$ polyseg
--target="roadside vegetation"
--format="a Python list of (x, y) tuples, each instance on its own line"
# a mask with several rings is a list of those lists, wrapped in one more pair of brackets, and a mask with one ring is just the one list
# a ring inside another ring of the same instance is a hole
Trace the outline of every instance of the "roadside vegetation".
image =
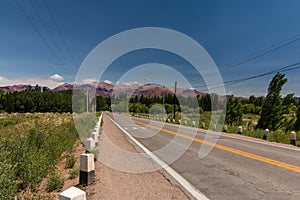
[[(78, 137), (72, 114), (72, 91), (55, 92), (43, 90), (37, 86), (33, 89), (5, 94), (0, 91), (0, 199), (14, 199), (20, 191), (28, 190), (35, 191), (44, 177), (49, 176), (47, 191), (60, 190), (64, 181), (54, 173), (49, 175), (59, 160), (63, 152), (71, 150)], [(207, 94), (203, 96), (189, 97), (176, 97), (172, 94), (165, 94), (161, 96), (132, 96), (128, 101), (126, 96), (111, 97), (105, 98), (98, 95), (96, 105), (97, 110), (108, 110), (116, 112), (129, 112), (135, 116), (150, 117), (157, 120), (165, 120), (172, 123), (192, 125), (192, 121), (196, 121), (200, 128), (208, 129), (211, 123), (212, 113), (216, 113), (219, 117), (224, 118), (228, 133), (237, 133), (238, 126), (242, 126), (244, 135), (258, 138), (262, 138), (264, 129), (268, 128), (270, 132), (267, 140), (290, 144), (290, 131), (300, 131), (300, 103), (294, 99), (294, 94), (289, 94), (283, 97), (281, 93), (282, 88), (287, 81), (284, 74), (277, 73), (270, 82), (267, 97), (259, 97), (239, 98), (231, 96), (225, 98), (214, 94)], [(80, 114), (75, 115), (76, 128), (82, 131), (81, 139), (88, 137), (95, 123), (95, 118), (90, 117), (91, 113), (84, 113), (84, 107)], [(72, 179), (78, 177), (78, 169), (74, 167), (75, 159), (68, 155), (65, 167), (70, 169), (69, 177)], [(226, 113), (220, 112), (220, 107), (227, 106)], [(297, 134), (297, 145), (300, 146), (300, 134)], [(219, 124), (217, 120), (212, 123)], [(224, 127), (218, 127), (221, 131)], [(83, 101), (84, 98), (77, 98)]]
[[(281, 92), (282, 88), (287, 81), (284, 74), (278, 72), (270, 82), (268, 89), (268, 93), (266, 97), (261, 96), (259, 97), (251, 96), (248, 98), (239, 98), (232, 95), (227, 98), (226, 105), (226, 114), (218, 113), (218, 109), (223, 106), (225, 102), (223, 98), (215, 94), (208, 94), (204, 96), (197, 96), (197, 102), (193, 101), (191, 97), (175, 97), (171, 94), (167, 94), (162, 97), (153, 96), (149, 97), (141, 95), (130, 98), (129, 102), (125, 102), (126, 97), (119, 96), (117, 99), (113, 97), (111, 109), (115, 112), (129, 112), (135, 116), (150, 117), (157, 120), (163, 120), (173, 122), (173, 118), (178, 125), (180, 119), (183, 125), (186, 121), (188, 126), (191, 126), (192, 121), (198, 120), (199, 127), (208, 129), (210, 125), (212, 111), (220, 115), (225, 116), (225, 124), (228, 128), (227, 132), (232, 133), (237, 133), (238, 126), (243, 126), (243, 134), (249, 136), (257, 138), (262, 138), (265, 129), (269, 129), (268, 141), (290, 144), (290, 131), (300, 131), (300, 106), (299, 101), (295, 101), (294, 94), (289, 94), (282, 98)], [(297, 146), (300, 146), (300, 134), (297, 134)], [(218, 130), (222, 130), (224, 127), (218, 127)], [(217, 124), (219, 123), (213, 120), (213, 123)], [(174, 103), (175, 105), (175, 116), (174, 113)]]
[[(72, 150), (73, 145), (78, 138), (73, 122), (72, 115), (67, 113), (62, 114), (54, 113), (38, 113), (32, 114), (28, 113), (20, 114), (5, 114), (0, 114), (0, 186), (0, 199), (5, 199), (9, 200), (15, 198), (19, 192), (26, 190), (36, 191), (39, 184), (54, 168), (59, 161), (63, 152)], [(48, 183), (48, 191), (58, 190), (62, 187), (64, 180), (57, 176), (57, 174), (51, 174)], [(74, 157), (68, 157), (66, 167), (71, 168), (74, 166)], [(76, 176), (74, 171), (73, 177)]]
[[(63, 91), (55, 92), (37, 85), (24, 91), (7, 93), (0, 91), (0, 189), (0, 199), (10, 200), (18, 197), (23, 200), (23, 194), (27, 192), (34, 194), (40, 194), (40, 192), (49, 192), (61, 190), (65, 180), (53, 172), (60, 159), (64, 152), (70, 152), (76, 140), (79, 140), (77, 130), (80, 130), (82, 142), (89, 135), (95, 124), (95, 116), (91, 117), (92, 113), (72, 114), (72, 91)], [(70, 169), (69, 179), (73, 179), (78, 177), (79, 171), (74, 165), (76, 161), (74, 156), (69, 155), (66, 159), (65, 168)], [(108, 98), (97, 97), (97, 110), (104, 109), (102, 103), (108, 101)], [(46, 191), (39, 191), (41, 182), (47, 176)], [(81, 101), (86, 98), (77, 98)], [(77, 95), (85, 95), (80, 93)], [(76, 129), (74, 121), (76, 121)]]

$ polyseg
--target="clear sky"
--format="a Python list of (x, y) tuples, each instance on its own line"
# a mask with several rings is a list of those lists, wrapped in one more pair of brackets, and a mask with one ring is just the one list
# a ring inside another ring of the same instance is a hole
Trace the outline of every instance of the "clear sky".
[[(77, 71), (81, 63), (91, 50), (101, 42), (113, 35), (129, 29), (143, 27), (160, 27), (172, 29), (183, 33), (194, 39), (203, 46), (212, 58), (221, 72), (223, 80), (227, 81), (259, 74), (300, 61), (300, 41), (296, 41), (262, 56), (228, 70), (223, 70), (230, 64), (300, 33), (300, 0), (209, 0), (205, 1), (197, 0), (193, 1), (131, 0), (124, 1), (102, 0), (45, 0), (58, 26), (58, 32), (43, 0), (0, 0), (0, 85), (27, 83), (52, 86), (65, 82), (73, 82)], [(167, 52), (151, 50), (144, 50), (130, 53), (116, 60), (101, 79), (117, 82), (121, 72), (125, 72), (134, 66), (156, 62), (183, 69), (188, 65), (185, 61)], [(265, 95), (268, 84), (273, 75), (263, 77), (232, 85), (225, 86), (227, 93), (241, 96), (258, 95)], [(283, 94), (293, 93), (300, 97), (299, 77), (300, 69), (285, 72), (289, 82), (284, 87)], [(150, 69), (147, 73), (137, 69), (139, 76), (124, 78), (124, 82), (132, 82), (136, 81), (142, 83), (149, 79)], [(196, 87), (203, 84), (203, 80), (194, 77), (193, 71), (183, 70), (188, 77), (192, 80), (191, 85), (200, 90), (206, 88)], [(171, 75), (167, 76), (165, 71), (152, 76), (157, 80), (162, 80), (167, 84), (173, 84), (175, 78)], [(46, 30), (35, 11), (34, 6), (47, 27)], [(187, 87), (182, 84), (178, 79), (178, 87)], [(22, 10), (26, 12), (34, 27)], [(42, 36), (37, 33), (34, 26), (38, 29)], [(64, 43), (68, 46), (69, 50), (65, 47)], [(59, 35), (63, 35), (64, 41)], [(47, 33), (47, 28), (51, 35)]]

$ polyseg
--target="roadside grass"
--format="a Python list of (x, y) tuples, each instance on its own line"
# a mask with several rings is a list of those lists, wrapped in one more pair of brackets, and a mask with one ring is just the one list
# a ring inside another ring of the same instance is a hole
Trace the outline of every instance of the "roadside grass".
[[(0, 199), (15, 199), (18, 193), (29, 188), (33, 191), (35, 191), (42, 180), (45, 177), (52, 171), (60, 159), (62, 153), (66, 151), (71, 151), (74, 144), (78, 137), (71, 114), (66, 113), (62, 114), (54, 113), (38, 113), (32, 114), (28, 113), (22, 114), (8, 114), (4, 113), (0, 115), (0, 186)], [(60, 189), (56, 186), (61, 186), (62, 181), (54, 180), (54, 186), (49, 188)]]

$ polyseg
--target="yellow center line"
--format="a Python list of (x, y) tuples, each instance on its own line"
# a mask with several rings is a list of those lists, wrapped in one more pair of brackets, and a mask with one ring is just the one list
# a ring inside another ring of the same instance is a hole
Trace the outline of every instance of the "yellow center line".
[(183, 138), (189, 139), (194, 141), (200, 143), (215, 147), (216, 148), (239, 155), (252, 159), (266, 163), (283, 168), (289, 170), (299, 173), (300, 173), (300, 166), (298, 166), (290, 164), (275, 160), (265, 157), (257, 155), (243, 151), (229, 147), (222, 145), (218, 144), (214, 144), (210, 142), (208, 142), (198, 138), (194, 138), (194, 137), (179, 133), (166, 129), (157, 127), (146, 123), (134, 120), (131, 120), (134, 122), (141, 125), (148, 126), (148, 127), (162, 131), (166, 133), (182, 137)]

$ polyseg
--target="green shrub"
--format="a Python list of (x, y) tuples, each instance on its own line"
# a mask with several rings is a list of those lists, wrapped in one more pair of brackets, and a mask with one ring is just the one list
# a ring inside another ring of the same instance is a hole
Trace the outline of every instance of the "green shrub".
[(65, 168), (68, 169), (73, 168), (76, 162), (76, 158), (75, 157), (71, 155), (67, 155), (66, 158)]
[(263, 136), (264, 130), (260, 129), (257, 129), (253, 130), (247, 130), (243, 131), (243, 134), (251, 137), (258, 138), (262, 138)]
[(79, 169), (77, 167), (73, 167), (69, 174), (69, 178), (72, 179), (76, 178), (77, 176), (78, 178), (79, 173)]
[(56, 173), (52, 173), (49, 177), (47, 181), (47, 192), (58, 191), (60, 191), (62, 188), (64, 184), (64, 179), (60, 178)]

